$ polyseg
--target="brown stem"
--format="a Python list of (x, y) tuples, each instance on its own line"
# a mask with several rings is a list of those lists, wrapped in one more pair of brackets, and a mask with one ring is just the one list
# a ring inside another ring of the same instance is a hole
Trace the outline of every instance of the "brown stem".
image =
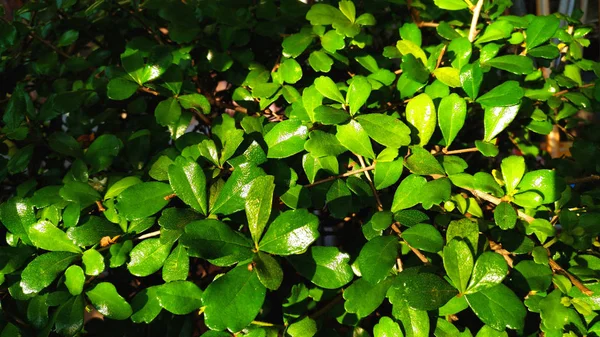
[(107, 211), (106, 210), (103, 206), (101, 201), (97, 200), (95, 202), (97, 206), (98, 211), (101, 212)]
[[(496, 205), (500, 204), (502, 201), (501, 199), (480, 191), (472, 189), (465, 189), (467, 190), (472, 194), (477, 197), (484, 200)], [(517, 210), (517, 215), (522, 219), (528, 222), (528, 223), (532, 223), (535, 219), (535, 218), (519, 210)]]
[(155, 90), (142, 86), (138, 88), (139, 91), (151, 94), (151, 95), (158, 96), (160, 95), (159, 92), (155, 91)]
[(471, 148), (461, 149), (448, 151), (447, 148), (442, 149), (442, 150), (433, 154), (434, 156), (447, 155), (459, 154), (466, 153), (476, 152), (479, 150), (475, 147)]
[(164, 197), (164, 200), (169, 200), (174, 198), (177, 197), (177, 194), (173, 193), (173, 194), (168, 195)]
[(567, 180), (567, 184), (577, 184), (591, 182), (600, 181), (600, 175), (592, 175), (590, 176), (584, 177), (571, 179)]
[[(554, 94), (553, 95), (553, 96), (558, 97), (563, 95), (571, 91), (567, 89), (564, 90), (560, 91)], [(587, 83), (589, 84), (585, 84), (578, 87), (575, 89), (579, 89), (593, 87), (595, 86), (595, 83)]]
[(483, 6), (484, 0), (478, 0), (478, 1), (474, 9), (470, 28), (468, 37), (470, 42), (474, 41), (477, 34), (477, 28), (476, 28), (480, 14), (482, 6)]
[(563, 275), (569, 278), (570, 281), (583, 293), (588, 296), (590, 296), (594, 293), (588, 288), (580, 281), (567, 271), (561, 267), (558, 263), (551, 258), (549, 258), (549, 264), (552, 269), (555, 273), (558, 273)]
[(439, 26), (439, 23), (433, 22), (419, 22), (418, 27), (434, 27), (434, 28)]
[[(378, 210), (382, 212), (383, 208), (380, 198), (376, 189), (373, 183), (369, 173), (370, 172), (366, 171), (365, 174), (366, 177), (374, 195), (377, 205)], [(356, 155), (359, 160), (362, 168), (366, 167), (365, 161), (361, 155)]]
[[(426, 256), (422, 254), (419, 250), (413, 247), (405, 241), (406, 244), (411, 250), (424, 264), (429, 265), (430, 263)], [(395, 222), (391, 227), (393, 231), (397, 233), (398, 236), (401, 236), (401, 232), (399, 228), (397, 226)]]
[(444, 45), (441, 51), (439, 56), (438, 57), (436, 62), (436, 66), (435, 69), (437, 69), (440, 65), (442, 61), (442, 60), (447, 48), (447, 45)]
[(337, 179), (350, 176), (364, 172), (372, 170), (375, 168), (375, 164), (356, 170), (351, 171), (341, 174), (335, 176), (331, 176), (329, 177), (304, 186), (305, 187), (309, 188), (317, 185)]

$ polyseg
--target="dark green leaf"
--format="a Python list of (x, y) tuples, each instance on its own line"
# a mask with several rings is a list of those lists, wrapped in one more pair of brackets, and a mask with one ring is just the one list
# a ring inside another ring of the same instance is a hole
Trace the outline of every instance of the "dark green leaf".
[(127, 302), (117, 291), (114, 285), (108, 282), (103, 282), (98, 284), (90, 290), (85, 293), (90, 300), (90, 301), (100, 313), (109, 318), (117, 320), (124, 320), (130, 317), (132, 313), (132, 308)]
[(142, 277), (150, 275), (156, 272), (162, 267), (170, 252), (173, 243), (161, 243), (160, 239), (156, 238), (152, 238), (142, 241), (131, 250), (130, 255), (130, 260), (127, 266), (131, 274)]
[(394, 236), (380, 236), (372, 239), (363, 246), (357, 259), (356, 262), (363, 278), (369, 282), (373, 283), (377, 283), (385, 279), (394, 265), (395, 264), (399, 246), (398, 239)]
[(317, 286), (327, 289), (334, 289), (342, 287), (351, 281), (354, 275), (352, 269), (348, 263), (350, 259), (349, 255), (341, 252), (335, 247), (312, 246), (307, 253), (296, 256), (290, 256), (287, 258), (301, 275), (308, 279)]
[(187, 251), (183, 245), (179, 244), (171, 253), (167, 258), (164, 263), (162, 271), (162, 277), (165, 282), (169, 282), (183, 280), (187, 278), (189, 271), (189, 259)]
[(407, 303), (411, 308), (419, 310), (434, 310), (439, 308), (445, 304), (458, 293), (455, 288), (438, 276), (434, 274), (422, 272), (417, 272), (405, 271), (399, 274), (397, 283), (404, 287), (404, 292)]
[(529, 57), (517, 55), (504, 55), (486, 61), (485, 64), (493, 67), (499, 69), (503, 70), (519, 75), (526, 75), (531, 73), (535, 70), (533, 65), (533, 61)]
[(61, 230), (49, 221), (41, 220), (29, 228), (29, 237), (34, 245), (39, 248), (51, 251), (63, 251), (67, 252), (80, 253), (81, 249), (74, 244), (72, 240), (68, 237), (66, 233)]
[(299, 210), (287, 211), (279, 215), (269, 226), (266, 232), (258, 245), (260, 250), (277, 255), (288, 255), (303, 253), (319, 236), (318, 228), (319, 224), (318, 218), (314, 215), (309, 213), (306, 209), (297, 209)]
[(268, 289), (273, 290), (277, 290), (280, 286), (283, 280), (283, 271), (281, 267), (275, 258), (268, 254), (263, 253), (259, 251), (254, 255), (253, 262), (254, 268), (256, 268), (256, 272), (261, 283)]
[(376, 284), (371, 283), (362, 278), (355, 280), (343, 293), (343, 296), (345, 300), (344, 307), (347, 312), (356, 314), (360, 318), (367, 317), (381, 305), (391, 284), (391, 279), (385, 280)]
[(494, 287), (502, 282), (508, 273), (508, 267), (502, 255), (492, 252), (484, 252), (477, 260), (473, 269), (473, 273), (466, 293), (474, 293)]
[(205, 290), (202, 298), (205, 309), (204, 313), (206, 325), (213, 330), (222, 330), (226, 329), (237, 332), (241, 330), (252, 322), (255, 318), (263, 304), (266, 292), (266, 290), (259, 280), (256, 272), (250, 271), (244, 264), (233, 269), (223, 276), (213, 281)]
[(25, 199), (18, 197), (12, 197), (0, 205), (0, 219), (2, 220), (2, 224), (13, 234), (17, 236), (27, 244), (31, 244), (28, 232), (32, 225), (36, 224), (36, 219), (32, 203)]
[(501, 229), (505, 230), (513, 228), (516, 224), (517, 218), (517, 214), (513, 207), (509, 203), (505, 202), (500, 202), (502, 203), (498, 204), (494, 210), (494, 218), (496, 225), (500, 227)]
[(402, 238), (409, 244), (415, 248), (422, 250), (427, 252), (436, 253), (442, 250), (444, 244), (443, 239), (440, 233), (436, 228), (431, 225), (425, 224), (418, 224), (409, 228), (402, 233)]
[(195, 310), (199, 309), (202, 305), (202, 301), (203, 291), (195, 284), (188, 281), (173, 281), (157, 287), (154, 292), (160, 306), (171, 313), (178, 315), (185, 315), (190, 313)]
[(467, 289), (468, 282), (474, 265), (474, 262), (470, 247), (465, 241), (454, 239), (449, 242), (443, 249), (443, 263), (447, 274), (450, 278), (457, 289), (462, 293)]
[(502, 284), (497, 285), (473, 294), (465, 295), (470, 306), (477, 316), (486, 324), (495, 329), (500, 330), (507, 328), (521, 330), (524, 326), (525, 320), (525, 316), (527, 312), (521, 300), (509, 288)]
[(158, 182), (147, 182), (131, 186), (124, 190), (117, 198), (118, 201), (117, 208), (120, 214), (129, 220), (145, 218), (151, 216), (159, 211), (169, 203), (169, 199), (164, 198), (173, 193), (170, 185)]
[(169, 181), (172, 188), (179, 198), (194, 209), (204, 215), (207, 215), (207, 203), (206, 182), (206, 178), (202, 169), (196, 162), (190, 159), (186, 158), (187, 159), (177, 160), (175, 164), (170, 166), (168, 170)]
[(26, 266), (21, 275), (21, 280), (20, 285), (24, 294), (29, 294), (36, 293), (42, 290), (51, 284), (63, 271), (67, 269), (70, 265), (70, 264), (80, 255), (68, 252), (48, 252), (37, 257)]

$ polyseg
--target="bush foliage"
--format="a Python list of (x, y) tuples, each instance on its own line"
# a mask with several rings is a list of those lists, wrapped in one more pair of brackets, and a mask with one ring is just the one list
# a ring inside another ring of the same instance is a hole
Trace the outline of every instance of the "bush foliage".
[[(593, 119), (600, 95), (596, 82), (600, 63), (582, 58), (591, 28), (581, 24), (576, 16), (506, 16), (511, 0), (447, 0), (329, 1), (307, 4), (294, 0), (266, 1), (135, 0), (127, 1), (32, 0), (0, 22), (1, 194), (0, 217), (7, 242), (0, 247), (1, 336), (329, 336), (598, 336), (600, 329), (599, 201), (600, 135)], [(539, 145), (546, 137), (552, 151), (559, 135), (572, 142), (569, 155), (553, 156)]]

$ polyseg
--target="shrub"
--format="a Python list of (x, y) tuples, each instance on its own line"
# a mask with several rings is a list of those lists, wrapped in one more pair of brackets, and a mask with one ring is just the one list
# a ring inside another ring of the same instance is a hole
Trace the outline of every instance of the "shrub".
[[(2, 139), (0, 217), (7, 242), (0, 247), (1, 336), (97, 335), (118, 336), (411, 336), (597, 336), (600, 305), (599, 203), (600, 138), (594, 118), (600, 91), (595, 85), (600, 63), (582, 58), (591, 28), (565, 15), (518, 17), (504, 14), (512, 2), (453, 0), (330, 1), (308, 5), (297, 1), (199, 0), (93, 1), (30, 1), (13, 13), (15, 19), (0, 21)], [(555, 155), (560, 136), (572, 142), (569, 155)]]

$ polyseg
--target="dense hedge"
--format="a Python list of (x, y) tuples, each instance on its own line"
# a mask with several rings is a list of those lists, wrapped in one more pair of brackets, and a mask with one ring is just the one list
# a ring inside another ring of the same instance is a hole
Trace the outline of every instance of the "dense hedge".
[[(600, 91), (595, 85), (600, 63), (582, 58), (591, 28), (563, 15), (517, 17), (506, 14), (510, 0), (450, 0), (326, 1), (308, 5), (296, 0), (145, 0), (37, 0), (13, 12), (14, 20), (0, 20), (0, 127), (0, 216), (7, 243), (0, 245), (0, 336), (320, 336), (548, 336), (597, 336), (600, 332), (600, 256), (597, 237), (600, 232), (600, 134), (595, 120)], [(571, 142), (570, 154), (554, 156), (559, 138)]]

